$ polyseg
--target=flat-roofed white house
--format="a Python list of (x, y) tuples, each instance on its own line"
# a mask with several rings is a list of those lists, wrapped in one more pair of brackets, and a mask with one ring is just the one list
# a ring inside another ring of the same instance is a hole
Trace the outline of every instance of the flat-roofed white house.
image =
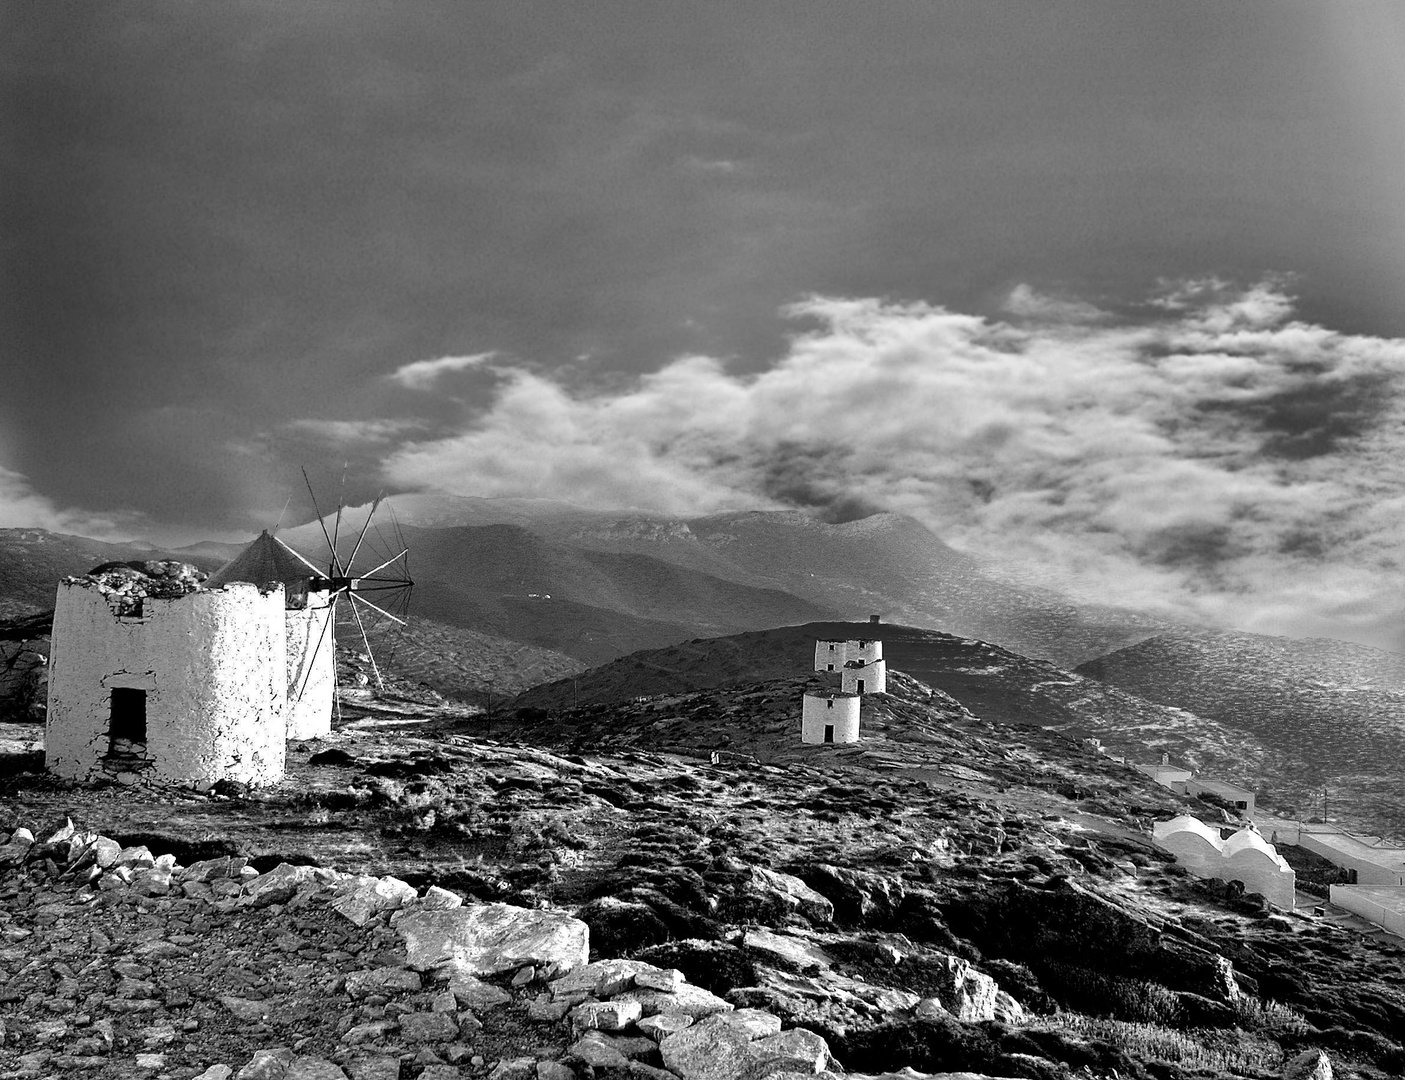
[(1255, 797), (1253, 792), (1233, 783), (1201, 777), (1193, 777), (1186, 782), (1185, 793), (1192, 796), (1204, 793), (1213, 795), (1227, 802), (1244, 817), (1251, 819), (1255, 816)]

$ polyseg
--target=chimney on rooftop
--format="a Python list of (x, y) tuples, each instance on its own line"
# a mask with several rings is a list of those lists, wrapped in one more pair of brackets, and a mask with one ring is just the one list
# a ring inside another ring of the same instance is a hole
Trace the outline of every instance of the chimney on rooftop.
[(878, 614), (869, 614), (869, 622), (872, 624), (879, 624), (881, 616)]

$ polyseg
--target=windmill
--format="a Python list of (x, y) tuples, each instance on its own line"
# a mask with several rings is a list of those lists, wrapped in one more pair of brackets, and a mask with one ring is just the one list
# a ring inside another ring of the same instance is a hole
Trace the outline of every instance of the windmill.
[[(408, 570), (408, 550), (390, 505), (389, 540), (375, 519), (384, 502), (379, 495), (371, 506), (349, 553), (343, 558), (341, 532), (346, 507), (339, 497), (333, 528), (329, 531), (304, 469), (322, 537), (327, 545), (325, 569), (290, 545), (266, 531), (204, 584), (210, 589), (238, 581), (260, 584), (282, 582), (286, 595), (287, 738), (315, 738), (329, 733), (333, 710), (341, 707), (334, 659), (338, 623), (360, 635), (378, 688), (385, 686), (371, 640), (378, 628), (387, 623), (404, 627), (413, 583)], [(358, 570), (357, 558), (375, 565)]]

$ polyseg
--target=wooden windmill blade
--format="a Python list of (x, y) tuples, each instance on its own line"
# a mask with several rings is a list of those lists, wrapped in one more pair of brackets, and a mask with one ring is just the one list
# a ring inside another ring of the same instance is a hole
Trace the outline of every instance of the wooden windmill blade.
[[(304, 475), (327, 549), (327, 571), (311, 583), (310, 592), (325, 592), (330, 611), (321, 636), (331, 636), (330, 647), (335, 650), (336, 624), (340, 618), (344, 626), (353, 625), (361, 638), (379, 689), (384, 689), (384, 680), (372, 641), (372, 631), (383, 621), (402, 627), (406, 625), (413, 583), (408, 566), (408, 549), (396, 523), (397, 550), (389, 554), (372, 541), (368, 544), (373, 532), (384, 540), (374, 520), (384, 501), (381, 495), (376, 496), (349, 553), (344, 559), (339, 546), (346, 507), (339, 497), (333, 528), (330, 533), (304, 469)], [(357, 559), (376, 562), (365, 570), (357, 569)], [(339, 706), (340, 684), (335, 687)], [(302, 560), (312, 568), (311, 560)]]

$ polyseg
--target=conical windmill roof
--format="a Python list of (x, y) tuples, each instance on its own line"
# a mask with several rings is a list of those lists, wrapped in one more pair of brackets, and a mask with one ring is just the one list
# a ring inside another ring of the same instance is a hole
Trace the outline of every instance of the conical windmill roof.
[(288, 585), (306, 582), (317, 573), (288, 547), (265, 530), (233, 559), (211, 575), (204, 583), (206, 588), (218, 588), (234, 582), (244, 582), (263, 585), (273, 581)]

